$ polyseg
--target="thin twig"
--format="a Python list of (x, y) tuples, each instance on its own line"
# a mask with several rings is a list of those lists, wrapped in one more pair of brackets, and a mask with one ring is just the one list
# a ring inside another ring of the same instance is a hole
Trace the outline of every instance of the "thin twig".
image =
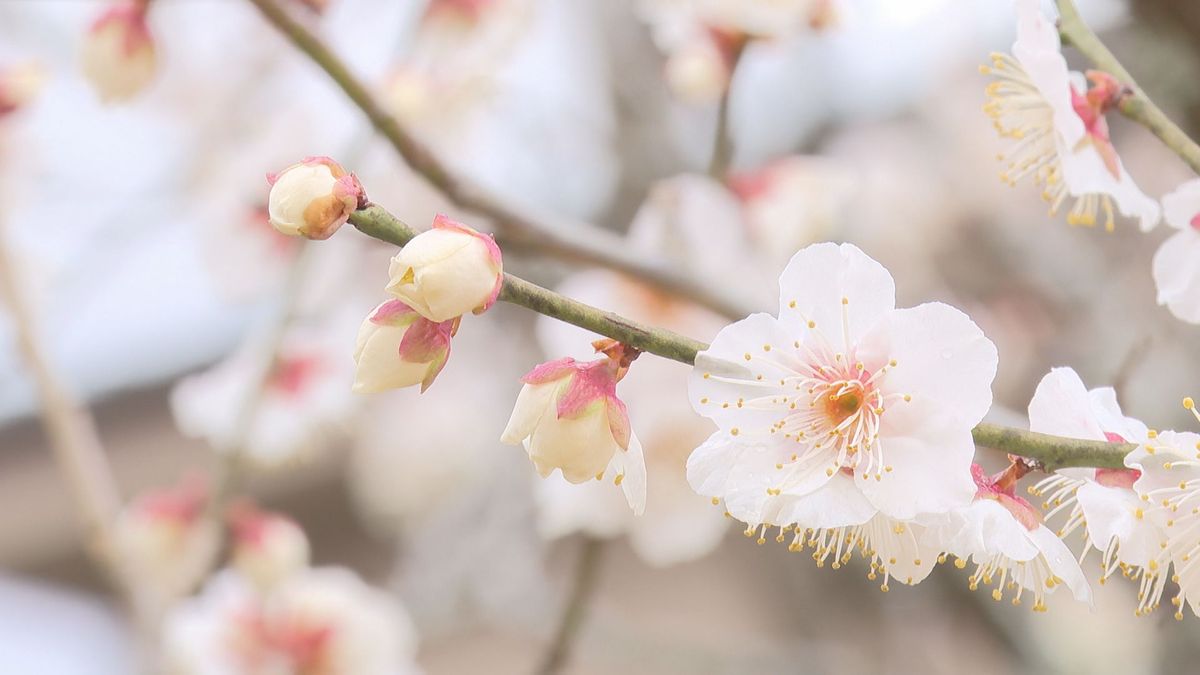
[(603, 541), (592, 537), (584, 537), (574, 573), (569, 597), (550, 644), (535, 672), (538, 675), (556, 675), (566, 665), (575, 639), (578, 635), (587, 612), (587, 608), (597, 584), (599, 567), (602, 559)]
[[(705, 343), (659, 328), (642, 325), (615, 314), (582, 303), (507, 273), (499, 298), (619, 341), (643, 351), (693, 366), (698, 353), (709, 348)], [(974, 427), (973, 434), (976, 444), (1038, 460), (1047, 471), (1076, 466), (1122, 468), (1124, 456), (1135, 449), (1134, 445), (1058, 437), (1019, 429), (984, 423)], [(369, 205), (350, 216), (350, 222), (366, 235), (403, 247), (418, 232), (377, 205)]]
[(1072, 0), (1055, 0), (1060, 15), (1058, 27), (1062, 40), (1074, 47), (1099, 69), (1111, 74), (1131, 89), (1131, 94), (1122, 99), (1118, 108), (1123, 115), (1148, 129), (1192, 168), (1195, 173), (1200, 174), (1200, 147), (1167, 116), (1144, 92), (1129, 73), (1083, 20)]
[(630, 251), (619, 235), (606, 230), (578, 223), (547, 222), (538, 217), (521, 212), (480, 188), (456, 176), (428, 149), (391, 116), (341, 60), (309, 29), (295, 20), (275, 0), (248, 0), (260, 10), (264, 17), (315, 63), (334, 81), (411, 168), (460, 207), (476, 212), (494, 221), (506, 245), (535, 250), (568, 261), (599, 265), (634, 277), (662, 291), (690, 300), (729, 317), (746, 314), (744, 302), (718, 287), (674, 271), (660, 261)]
[(713, 148), (708, 169), (708, 175), (716, 180), (723, 180), (729, 170), (733, 157), (734, 147), (730, 125), (731, 103), (734, 82), (738, 66), (745, 48), (744, 43), (739, 43), (733, 49), (730, 59), (728, 82), (719, 102), (713, 144)]

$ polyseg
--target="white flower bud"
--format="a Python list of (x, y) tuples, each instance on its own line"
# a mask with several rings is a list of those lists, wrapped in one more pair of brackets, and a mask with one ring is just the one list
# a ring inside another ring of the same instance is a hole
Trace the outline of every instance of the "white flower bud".
[(387, 289), (430, 321), (444, 322), (470, 312), (480, 313), (492, 305), (498, 296), (503, 279), (501, 252), (491, 237), (440, 215), (435, 218), (433, 228), (416, 236), (393, 258), (390, 270), (391, 281)]
[(295, 573), (308, 567), (310, 554), (309, 543), (302, 529), (289, 518), (276, 514), (262, 511), (249, 504), (240, 504), (231, 511), (230, 522), (234, 537), (233, 566), (262, 590), (269, 589)]
[(437, 323), (427, 320), (401, 300), (390, 300), (378, 306), (360, 327), (354, 357), (356, 364), (354, 391), (358, 393), (373, 393), (421, 384), (423, 391), (429, 387), (449, 358), (451, 338), (457, 329), (458, 319)]
[(107, 102), (129, 99), (145, 88), (152, 79), (157, 67), (155, 44), (146, 22), (146, 1), (130, 0), (116, 5), (100, 16), (92, 25), (84, 41), (81, 54), (83, 73), (96, 89), (101, 99)]
[(310, 157), (285, 169), (278, 174), (268, 177), (271, 187), (268, 200), (268, 213), (271, 224), (281, 233), (319, 240), (327, 239), (343, 225), (365, 196), (357, 178), (328, 157)]

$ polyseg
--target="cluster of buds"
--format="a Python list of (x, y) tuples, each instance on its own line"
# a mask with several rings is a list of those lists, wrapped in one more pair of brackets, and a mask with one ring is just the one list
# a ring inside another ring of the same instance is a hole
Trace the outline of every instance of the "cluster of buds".
[(103, 101), (119, 101), (131, 98), (144, 89), (151, 81), (157, 68), (155, 43), (146, 21), (149, 0), (122, 0), (109, 8), (96, 19), (89, 30), (81, 51), (83, 72), (96, 89)]

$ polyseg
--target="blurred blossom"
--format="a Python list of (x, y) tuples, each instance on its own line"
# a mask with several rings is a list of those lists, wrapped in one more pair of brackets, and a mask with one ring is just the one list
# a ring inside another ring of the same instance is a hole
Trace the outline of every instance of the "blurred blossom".
[(285, 515), (260, 510), (248, 500), (231, 504), (227, 518), (233, 538), (232, 557), (232, 567), (262, 592), (266, 592), (294, 574), (308, 567), (310, 552), (308, 539), (299, 525)]
[(81, 52), (84, 73), (96, 89), (101, 99), (107, 102), (126, 100), (136, 95), (150, 83), (157, 69), (155, 40), (146, 22), (146, 13), (150, 4), (149, 0), (118, 0), (102, 13), (91, 26), (84, 40)]
[(1200, 178), (1185, 183), (1163, 197), (1162, 204), (1166, 223), (1177, 231), (1161, 244), (1153, 259), (1153, 275), (1158, 291), (1157, 300), (1160, 305), (1166, 305), (1177, 318), (1192, 323), (1200, 323)]
[(21, 108), (31, 102), (41, 88), (44, 80), (44, 74), (42, 69), (39, 65), (32, 63), (24, 63), (0, 68), (0, 119)]
[(414, 661), (416, 638), (413, 625), (401, 606), (390, 595), (368, 586), (348, 569), (330, 567), (299, 570), (264, 594), (233, 570), (220, 571), (197, 597), (180, 604), (167, 618), (164, 628), (164, 649), (169, 672), (184, 675), (306, 675), (313, 672), (364, 675), (414, 675), (420, 672)]
[[(275, 365), (259, 398), (252, 391), (253, 381), (268, 356), (260, 339), (249, 339), (231, 355), (208, 371), (182, 379), (171, 392), (171, 409), (180, 431), (187, 436), (205, 439), (220, 453), (244, 450), (248, 459), (257, 464), (275, 466), (294, 461), (302, 455), (322, 447), (331, 435), (346, 428), (356, 409), (355, 399), (351, 391), (353, 379), (353, 362), (348, 353), (353, 344), (353, 324), (344, 312), (325, 317), (321, 326), (296, 325), (288, 329), (280, 346)], [(258, 405), (246, 439), (235, 438), (238, 421), (244, 406), (257, 397)], [(231, 447), (240, 440), (245, 443), (244, 449)]]
[(204, 516), (209, 498), (209, 491), (202, 478), (194, 476), (185, 479), (175, 486), (153, 490), (138, 497), (121, 512), (114, 529), (115, 544), (120, 561), (129, 574), (149, 596), (157, 609), (165, 608), (169, 602), (184, 595), (203, 579), (218, 552), (220, 537), (219, 526)]
[(1017, 0), (1018, 34), (1010, 56), (998, 53), (992, 55), (992, 65), (982, 70), (998, 78), (986, 89), (989, 100), (985, 109), (995, 122), (997, 132), (1016, 141), (1007, 154), (1000, 157), (1007, 163), (1001, 179), (1012, 184), (1029, 174), (1041, 186), (1052, 216), (1069, 198), (1074, 201), (1066, 217), (1071, 225), (1095, 226), (1102, 217), (1106, 230), (1114, 229), (1113, 203), (1123, 215), (1137, 218), (1143, 232), (1155, 227), (1161, 214), (1157, 203), (1142, 193), (1122, 165), (1109, 139), (1104, 115), (1121, 94), (1115, 80), (1104, 74), (1089, 74), (1094, 86), (1091, 90), (1081, 77), (1069, 71), (1060, 51), (1058, 28), (1041, 13), (1039, 0)]

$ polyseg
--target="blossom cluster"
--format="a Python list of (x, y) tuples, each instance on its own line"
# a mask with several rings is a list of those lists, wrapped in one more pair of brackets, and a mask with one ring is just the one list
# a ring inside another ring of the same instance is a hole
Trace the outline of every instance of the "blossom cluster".
[(1150, 232), (1162, 219), (1178, 232), (1163, 242), (1154, 258), (1152, 270), (1159, 304), (1166, 305), (1175, 316), (1190, 323), (1200, 323), (1200, 208), (1200, 180), (1189, 181), (1161, 199), (1161, 203), (1142, 192), (1122, 162), (1110, 136), (1106, 114), (1124, 104), (1133, 95), (1130, 86), (1109, 73), (1093, 70), (1082, 74), (1070, 70), (1062, 54), (1058, 27), (1041, 11), (1038, 0), (1015, 0), (1018, 33), (1011, 54), (994, 53), (982, 72), (996, 78), (987, 86), (985, 112), (991, 117), (998, 134), (1015, 142), (999, 157), (1005, 166), (1000, 178), (1011, 185), (1028, 178), (1040, 187), (1051, 216), (1067, 205), (1068, 224), (1091, 227), (1102, 223), (1107, 232), (1115, 229), (1116, 213), (1137, 220), (1141, 232)]

